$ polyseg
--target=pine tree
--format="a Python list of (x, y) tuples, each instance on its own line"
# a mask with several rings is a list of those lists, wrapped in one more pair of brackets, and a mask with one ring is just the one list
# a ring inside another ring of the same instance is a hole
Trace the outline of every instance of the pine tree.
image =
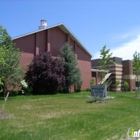
[(63, 64), (65, 71), (64, 70), (65, 81), (64, 92), (69, 92), (69, 88), (74, 85), (80, 88), (82, 84), (81, 76), (81, 72), (79, 67), (78, 69), (78, 63), (76, 59), (74, 58), (76, 58), (75, 54), (72, 50), (72, 47), (67, 43), (65, 43), (62, 47), (60, 51), (61, 51), (62, 55), (62, 57), (60, 57), (61, 60)]

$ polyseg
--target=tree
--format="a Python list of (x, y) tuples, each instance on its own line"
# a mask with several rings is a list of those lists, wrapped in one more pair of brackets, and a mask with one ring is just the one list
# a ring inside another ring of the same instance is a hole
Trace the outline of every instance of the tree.
[(7, 48), (3, 47), (3, 48), (5, 52), (4, 59), (4, 63), (0, 63), (0, 76), (2, 80), (1, 80), (3, 84), (3, 89), (4, 95), (7, 91), (7, 87), (9, 86), (13, 86), (12, 87), (18, 86), (18, 85), (20, 82), (24, 74), (23, 72), (23, 68), (20, 66), (19, 65), (21, 52), (20, 54), (19, 50), (16, 49), (12, 47), (10, 48), (11, 47)]
[(7, 30), (0, 25), (0, 47), (6, 47), (7, 48), (11, 47), (15, 47), (13, 42), (12, 41), (12, 40), (7, 31)]
[[(1, 65), (5, 66), (6, 62), (5, 64), (5, 50), (3, 46), (4, 46), (4, 43), (6, 39), (6, 36), (8, 36), (8, 34), (6, 30), (7, 29), (4, 29), (0, 24), (0, 65)], [(2, 81), (3, 77), (0, 77), (0, 93), (3, 92), (3, 85), (4, 85)]]
[(138, 91), (140, 86), (140, 84), (139, 86), (140, 80), (140, 53), (136, 52), (133, 54), (133, 73), (134, 73), (136, 77), (136, 81), (138, 82)]
[(72, 50), (72, 47), (67, 43), (65, 43), (60, 50), (62, 55), (60, 58), (61, 62), (62, 61), (64, 68), (65, 72), (64, 70), (65, 82), (65, 86), (62, 88), (64, 88), (64, 92), (69, 92), (69, 88), (74, 85), (77, 86), (81, 87), (80, 86), (82, 85), (81, 74), (80, 68), (78, 68), (78, 63), (76, 59), (75, 58), (75, 54)]
[[(6, 62), (5, 61), (5, 53), (6, 55), (5, 50), (3, 47), (0, 47), (0, 65), (5, 66)], [(3, 87), (4, 85), (2, 81), (3, 81), (3, 77), (1, 75), (0, 77), (0, 93), (4, 92), (3, 91)]]
[(105, 76), (108, 72), (110, 68), (110, 65), (114, 64), (113, 60), (111, 59), (112, 53), (110, 53), (110, 49), (106, 50), (106, 44), (100, 51), (99, 68), (98, 66), (98, 68), (101, 72), (99, 74), (99, 78), (101, 82)]
[(4, 30), (1, 25), (0, 28), (0, 80), (1, 90), (2, 90), (4, 94), (4, 96), (7, 91), (7, 87), (10, 86), (14, 87), (19, 85), (21, 79), (23, 76), (23, 70), (21, 66), (19, 66), (20, 58), (21, 54), (18, 49), (15, 48), (10, 37), (7, 32), (5, 28)]
[(64, 83), (64, 79), (65, 80), (63, 75), (64, 69), (62, 64), (60, 60), (56, 58), (57, 59), (54, 59), (52, 58), (50, 53), (48, 52), (44, 52), (46, 53), (41, 53), (34, 58), (32, 62), (29, 66), (29, 69), (26, 74), (25, 79), (28, 84), (29, 87), (32, 87), (33, 91), (33, 94), (52, 94), (57, 92), (61, 87)]
[(5, 53), (6, 55), (4, 47), (0, 47), (0, 63), (4, 65), (5, 65)]

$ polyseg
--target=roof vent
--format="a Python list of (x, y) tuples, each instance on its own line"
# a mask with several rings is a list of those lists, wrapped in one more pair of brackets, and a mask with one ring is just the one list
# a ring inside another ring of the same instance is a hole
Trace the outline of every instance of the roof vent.
[(39, 26), (39, 30), (44, 29), (48, 28), (47, 27), (47, 21), (45, 20), (41, 20), (41, 25)]

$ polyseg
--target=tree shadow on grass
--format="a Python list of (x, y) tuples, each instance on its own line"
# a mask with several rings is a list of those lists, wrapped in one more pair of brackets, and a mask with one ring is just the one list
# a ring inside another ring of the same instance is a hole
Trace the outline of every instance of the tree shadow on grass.
[(85, 103), (91, 103), (89, 104), (97, 103), (102, 104), (106, 104), (109, 103), (102, 99), (98, 100), (100, 99), (95, 99), (93, 100), (88, 101)]
[(0, 97), (0, 100), (4, 100), (4, 97)]

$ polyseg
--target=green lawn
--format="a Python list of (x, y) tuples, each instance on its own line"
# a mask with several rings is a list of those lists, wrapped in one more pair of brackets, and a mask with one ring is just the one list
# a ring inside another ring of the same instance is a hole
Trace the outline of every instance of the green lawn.
[[(123, 93), (125, 92), (117, 93), (108, 93), (109, 96), (113, 96), (115, 99), (108, 99), (103, 103), (86, 103), (92, 99), (86, 97), (91, 94), (88, 92), (82, 92), (80, 93), (65, 94), (34, 96), (21, 96), (9, 97), (7, 103), (5, 107), (4, 114), (8, 114), (12, 116), (11, 117), (0, 121), (0, 140), (53, 140), (110, 140), (117, 139), (115, 140), (123, 139), (127, 139), (125, 138), (128, 128), (140, 129), (140, 98), (135, 98), (135, 94), (133, 92), (129, 93)], [(0, 98), (0, 105), (2, 106), (3, 102), (2, 98)]]

